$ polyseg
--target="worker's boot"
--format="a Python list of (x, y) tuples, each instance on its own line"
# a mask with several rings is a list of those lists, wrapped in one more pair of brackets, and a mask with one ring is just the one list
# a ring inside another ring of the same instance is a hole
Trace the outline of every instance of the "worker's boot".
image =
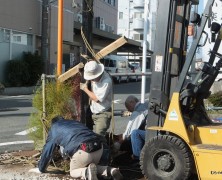
[(85, 180), (98, 180), (97, 175), (97, 168), (95, 164), (93, 163), (91, 163), (88, 167), (86, 171), (86, 175)]
[(108, 175), (112, 177), (113, 180), (123, 180), (124, 179), (119, 169), (120, 168), (114, 168), (108, 167), (107, 171)]

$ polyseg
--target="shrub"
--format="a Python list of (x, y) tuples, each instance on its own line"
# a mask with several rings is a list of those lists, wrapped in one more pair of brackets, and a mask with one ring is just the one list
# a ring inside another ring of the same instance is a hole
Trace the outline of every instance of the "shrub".
[[(61, 84), (54, 81), (48, 81), (46, 84), (45, 89), (46, 117), (44, 123), (46, 125), (46, 129), (49, 129), (51, 125), (51, 120), (56, 116), (62, 116), (67, 119), (77, 119), (78, 113), (76, 101), (74, 100), (73, 95), (77, 93), (77, 88), (79, 91), (79, 87), (76, 87), (79, 85), (79, 79), (74, 77), (74, 80), (64, 83)], [(38, 147), (40, 142), (40, 148), (41, 148), (43, 141), (43, 125), (41, 119), (42, 119), (43, 111), (43, 109), (42, 86), (36, 90), (36, 91), (33, 98), (32, 104), (36, 111), (31, 114), (29, 121), (29, 128), (34, 128), (37, 130), (30, 133), (30, 137), (34, 140), (36, 147)], [(73, 84), (74, 84), (78, 85), (75, 87), (73, 87)]]
[(0, 94), (4, 92), (5, 87), (0, 81)]
[(27, 65), (28, 66), (29, 80), (27, 84), (28, 85), (33, 86), (31, 85), (35, 85), (40, 78), (41, 74), (43, 73), (44, 63), (40, 56), (39, 55), (35, 53), (36, 54), (33, 54), (29, 52), (24, 52), (23, 55), (23, 59), (22, 59)]
[(222, 91), (220, 91), (211, 95), (210, 96), (208, 99), (213, 105), (213, 106), (218, 107), (222, 107), (222, 97), (221, 99), (222, 95)]
[(5, 74), (6, 79), (6, 83), (10, 86), (30, 86), (35, 85), (43, 72), (43, 68), (44, 66), (43, 62), (40, 57), (36, 54), (32, 54), (29, 52), (24, 52), (22, 58), (22, 59), (15, 60), (11, 60), (6, 63)]
[(18, 60), (11, 60), (7, 62), (6, 67), (6, 72), (5, 70), (7, 84), (10, 86), (22, 86), (27, 84), (30, 78), (30, 76), (28, 72), (28, 66), (24, 61)]

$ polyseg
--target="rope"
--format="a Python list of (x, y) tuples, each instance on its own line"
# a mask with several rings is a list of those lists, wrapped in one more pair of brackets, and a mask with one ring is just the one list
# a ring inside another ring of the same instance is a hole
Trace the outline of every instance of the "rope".
[(86, 47), (94, 58), (96, 57), (96, 54), (95, 53), (88, 42), (83, 32), (82, 27), (81, 28), (81, 35), (85, 45), (86, 45)]
[(81, 35), (83, 40), (86, 47), (97, 62), (100, 63), (100, 61), (96, 60), (96, 56), (99, 56), (100, 60), (103, 56), (99, 55), (101, 54), (99, 53), (96, 55), (94, 51), (91, 47), (86, 38), (83, 32), (82, 27), (81, 28)]

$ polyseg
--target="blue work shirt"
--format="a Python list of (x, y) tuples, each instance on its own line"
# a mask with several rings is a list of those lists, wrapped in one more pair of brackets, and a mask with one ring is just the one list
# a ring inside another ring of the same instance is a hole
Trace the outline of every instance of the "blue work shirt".
[(41, 158), (38, 164), (38, 169), (39, 167), (40, 172), (45, 172), (46, 169), (53, 155), (54, 150), (57, 146), (61, 146), (65, 149), (62, 151), (70, 157), (72, 157), (74, 153), (78, 151), (80, 144), (88, 140), (98, 137), (93, 131), (89, 129), (83, 124), (77, 121), (73, 120), (65, 120), (62, 118), (58, 117), (53, 119), (52, 123), (47, 139), (42, 152)]

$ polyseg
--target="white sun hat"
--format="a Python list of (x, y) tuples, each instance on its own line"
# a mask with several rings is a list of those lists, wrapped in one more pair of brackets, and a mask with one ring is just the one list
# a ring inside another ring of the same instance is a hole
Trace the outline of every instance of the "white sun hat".
[(90, 61), (85, 64), (84, 69), (84, 79), (86, 80), (90, 80), (94, 79), (98, 77), (102, 74), (104, 70), (104, 65), (102, 64), (98, 64), (96, 61), (92, 60), (94, 61)]

